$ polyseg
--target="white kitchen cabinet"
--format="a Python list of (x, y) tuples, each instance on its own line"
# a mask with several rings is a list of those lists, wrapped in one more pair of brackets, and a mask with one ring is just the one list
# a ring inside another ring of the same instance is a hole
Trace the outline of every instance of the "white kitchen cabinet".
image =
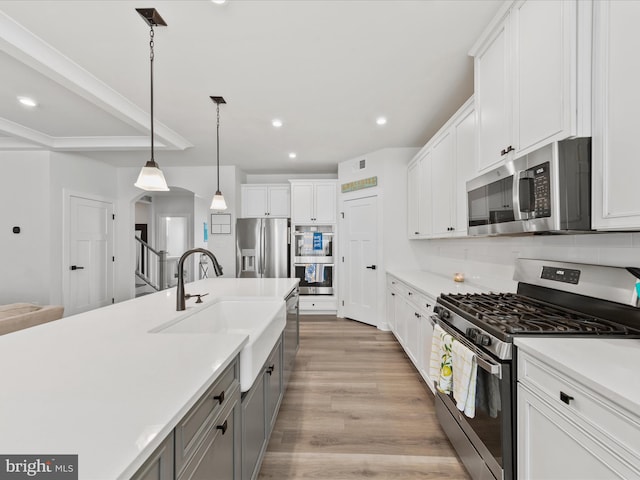
[(408, 238), (437, 238), (467, 235), (466, 181), (475, 174), (475, 124), (474, 101), (472, 97), (462, 106), (416, 156), (408, 166)]
[(391, 275), (387, 275), (387, 318), (393, 332), (405, 352), (432, 391), (433, 383), (428, 374), (433, 333), (433, 325), (431, 317), (435, 300)]
[(444, 236), (449, 236), (455, 227), (452, 226), (455, 209), (455, 197), (454, 192), (455, 178), (454, 144), (453, 133), (450, 129), (446, 131), (434, 141), (431, 152), (431, 201), (432, 223), (431, 235), (439, 237)]
[(574, 136), (590, 136), (590, 69), (591, 3), (574, 0), (553, 0), (547, 1), (519, 0), (503, 6), (471, 51), (475, 66), (475, 89), (477, 116), (478, 174), (509, 159), (526, 154), (552, 142)]
[(466, 182), (476, 175), (476, 158), (476, 114), (473, 96), (455, 115), (452, 127), (455, 145), (455, 163), (454, 188), (453, 195), (455, 206), (452, 210), (452, 226), (456, 229), (451, 233), (455, 236), (466, 236), (468, 227), (468, 216)]
[(407, 179), (408, 233), (408, 238), (413, 239), (421, 238), (426, 235), (427, 231), (429, 230), (427, 225), (428, 221), (427, 212), (423, 212), (423, 205), (424, 201), (420, 201), (423, 194), (422, 171), (423, 157), (427, 155), (424, 152), (422, 155), (412, 160), (408, 166), (407, 175)]
[(307, 180), (303, 181), (291, 180), (291, 211), (292, 223), (297, 224), (332, 224), (336, 223), (337, 201), (336, 180)]
[(640, 122), (635, 107), (640, 104), (640, 59), (637, 48), (640, 37), (637, 21), (640, 16), (640, 2), (620, 1), (594, 1), (594, 107), (592, 149), (593, 213), (592, 227), (599, 230), (640, 230), (640, 203), (636, 197), (637, 181), (640, 176), (640, 163), (637, 158), (636, 137), (640, 128)]
[(285, 184), (243, 184), (241, 187), (242, 205), (242, 217), (247, 218), (270, 217), (281, 217), (286, 218), (290, 216), (290, 186)]
[(556, 365), (551, 365), (519, 349), (518, 354), (517, 449), (518, 479), (526, 480), (553, 479), (619, 479), (640, 478), (637, 458), (640, 436), (640, 418), (615, 404), (595, 391), (573, 380)]
[(482, 172), (503, 161), (511, 144), (510, 131), (511, 120), (510, 81), (511, 69), (510, 62), (509, 19), (507, 11), (502, 16), (497, 25), (479, 49), (470, 53), (474, 56), (474, 93), (476, 105), (477, 131), (477, 171)]
[(415, 159), (409, 164), (407, 172), (408, 191), (408, 238), (412, 239), (427, 238), (431, 235), (432, 223), (431, 156), (431, 148), (425, 148), (419, 152)]

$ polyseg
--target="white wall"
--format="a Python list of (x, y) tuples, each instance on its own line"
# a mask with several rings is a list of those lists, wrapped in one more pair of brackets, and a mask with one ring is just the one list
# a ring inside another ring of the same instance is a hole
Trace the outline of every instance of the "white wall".
[[(133, 297), (135, 288), (134, 283), (135, 257), (134, 243), (135, 201), (146, 193), (133, 186), (139, 172), (139, 167), (117, 169), (118, 183), (117, 227), (116, 246), (118, 252), (116, 264), (116, 301), (122, 301)], [(203, 222), (210, 223), (209, 214), (213, 212), (202, 207), (203, 204), (209, 205), (217, 187), (216, 167), (163, 167), (163, 171), (170, 187), (179, 187), (194, 193), (198, 214), (194, 221), (194, 246), (201, 246)], [(239, 211), (239, 178), (243, 175), (235, 166), (220, 166), (220, 187), (228, 206), (226, 213), (231, 213), (232, 233), (229, 235), (209, 235), (208, 247), (216, 256), (223, 268), (225, 276), (235, 276), (235, 220)]]
[[(50, 303), (50, 225), (59, 219), (52, 218), (49, 200), (49, 174), (50, 154), (46, 152), (0, 152), (0, 167), (2, 171), (0, 178), (0, 304), (26, 302), (44, 305)], [(18, 235), (11, 231), (14, 226), (20, 227), (21, 231)]]
[(514, 262), (516, 258), (532, 258), (620, 266), (640, 266), (640, 233), (600, 233), (598, 234), (564, 235), (543, 235), (537, 236), (466, 238), (447, 240), (411, 240), (412, 246), (419, 260), (419, 268), (450, 276), (457, 272), (463, 272), (467, 281), (474, 282), (488, 287), (495, 291), (514, 291), (517, 283), (513, 281)]
[[(338, 175), (339, 192), (341, 184), (377, 176), (377, 186), (343, 194), (339, 193), (339, 211), (344, 211), (344, 201), (374, 195), (378, 196), (378, 223), (379, 227), (378, 248), (378, 256), (380, 260), (378, 279), (378, 317), (374, 322), (382, 329), (388, 329), (383, 312), (386, 312), (384, 290), (386, 285), (384, 272), (388, 269), (401, 270), (415, 268), (417, 259), (406, 234), (407, 215), (406, 166), (419, 150), (418, 148), (391, 148), (377, 151), (363, 155), (339, 164)], [(344, 288), (345, 282), (339, 281), (345, 271), (340, 267), (338, 274), (338, 282), (339, 302), (338, 315), (343, 316), (341, 304), (346, 292)], [(365, 169), (358, 168), (361, 159), (367, 160)], [(338, 233), (340, 240), (339, 244), (343, 245), (344, 238), (340, 237), (340, 223)]]
[[(71, 193), (116, 202), (116, 168), (80, 155), (53, 152), (29, 151), (24, 152), (0, 152), (0, 166), (2, 170), (0, 181), (0, 217), (3, 221), (3, 228), (0, 234), (0, 263), (5, 273), (0, 291), (0, 303), (21, 302), (31, 302), (41, 304), (63, 304), (63, 232), (65, 217), (64, 198)], [(12, 233), (12, 226), (20, 226), (23, 233), (17, 235)]]

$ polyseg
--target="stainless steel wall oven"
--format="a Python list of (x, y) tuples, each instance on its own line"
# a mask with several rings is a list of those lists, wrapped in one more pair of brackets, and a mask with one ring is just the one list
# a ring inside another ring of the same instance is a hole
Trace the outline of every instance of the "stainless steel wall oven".
[(293, 234), (293, 268), (294, 276), (299, 279), (300, 295), (332, 295), (334, 291), (334, 234), (332, 226), (305, 226), (297, 225)]

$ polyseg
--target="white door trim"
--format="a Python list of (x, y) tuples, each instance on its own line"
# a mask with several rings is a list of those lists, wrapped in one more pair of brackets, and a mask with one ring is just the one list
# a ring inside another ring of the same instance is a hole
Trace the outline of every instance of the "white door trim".
[[(63, 188), (62, 193), (63, 197), (62, 202), (62, 263), (61, 267), (62, 289), (62, 301), (65, 308), (65, 316), (69, 310), (70, 282), (69, 272), (70, 258), (69, 254), (70, 246), (70, 217), (71, 197), (76, 197), (110, 204), (115, 215), (115, 203), (114, 199), (84, 192)], [(111, 245), (112, 256), (116, 257), (115, 242), (115, 221), (109, 239)], [(113, 296), (115, 295), (114, 286), (115, 288), (115, 262), (111, 262), (111, 267), (112, 271), (110, 288)]]

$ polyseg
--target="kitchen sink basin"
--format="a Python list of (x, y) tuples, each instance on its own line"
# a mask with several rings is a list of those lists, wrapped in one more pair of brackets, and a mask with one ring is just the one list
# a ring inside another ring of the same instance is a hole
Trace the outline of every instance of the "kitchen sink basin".
[(202, 309), (190, 314), (180, 317), (153, 329), (149, 333), (174, 334), (241, 334), (250, 336), (248, 341), (240, 352), (240, 384), (243, 392), (248, 390), (258, 376), (268, 356), (281, 335), (286, 323), (285, 301), (260, 299), (252, 300), (226, 300), (222, 299)]

